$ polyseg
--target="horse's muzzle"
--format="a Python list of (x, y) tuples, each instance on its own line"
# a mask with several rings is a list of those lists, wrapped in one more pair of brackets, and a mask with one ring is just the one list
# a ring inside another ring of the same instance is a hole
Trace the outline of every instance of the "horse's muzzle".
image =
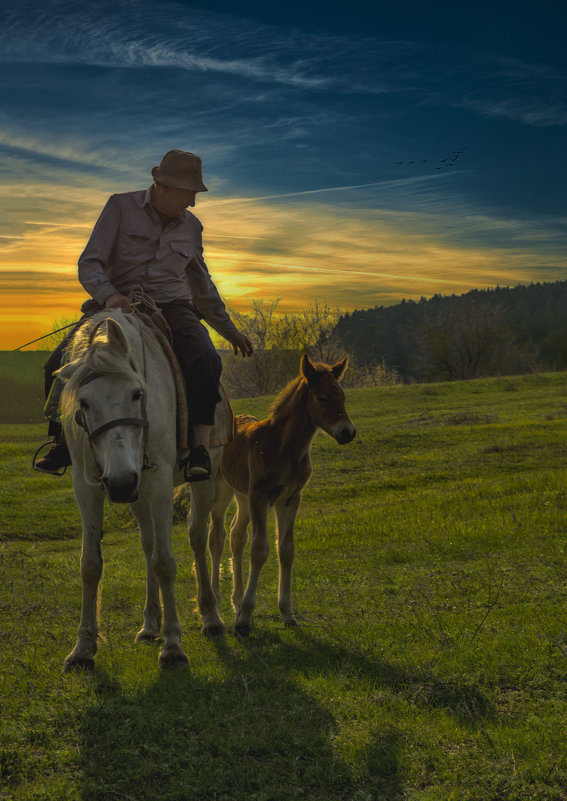
[(117, 479), (103, 475), (101, 479), (102, 483), (108, 494), (109, 499), (115, 503), (131, 503), (136, 501), (138, 497), (139, 491), (140, 476), (137, 472), (133, 472), (130, 476)]

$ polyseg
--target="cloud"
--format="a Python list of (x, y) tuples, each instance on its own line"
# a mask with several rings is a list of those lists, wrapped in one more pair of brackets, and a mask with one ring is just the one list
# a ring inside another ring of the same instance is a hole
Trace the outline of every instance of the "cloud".
[[(171, 0), (157, 4), (150, 0), (140, 0), (111, 3), (106, 0), (92, 0), (88, 5), (55, 0), (49, 3), (22, 2), (6, 13), (0, 39), (2, 59), (14, 63), (79, 64), (122, 69), (174, 69), (188, 72), (237, 78), (248, 86), (289, 87), (311, 95), (330, 92), (403, 98), (406, 104), (464, 108), (486, 117), (511, 119), (534, 127), (560, 127), (567, 124), (566, 72), (501, 56), (496, 53), (479, 53), (469, 46), (430, 44), (416, 42), (309, 33), (265, 25), (231, 15), (208, 12)], [(288, 135), (293, 135), (293, 126), (287, 125)]]

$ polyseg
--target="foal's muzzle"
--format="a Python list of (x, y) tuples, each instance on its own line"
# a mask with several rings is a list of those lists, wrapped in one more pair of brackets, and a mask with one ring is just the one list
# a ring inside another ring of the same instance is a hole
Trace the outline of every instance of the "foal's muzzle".
[(336, 441), (340, 444), (346, 444), (350, 442), (355, 438), (356, 434), (356, 430), (354, 426), (350, 427), (344, 426), (335, 433), (335, 437)]

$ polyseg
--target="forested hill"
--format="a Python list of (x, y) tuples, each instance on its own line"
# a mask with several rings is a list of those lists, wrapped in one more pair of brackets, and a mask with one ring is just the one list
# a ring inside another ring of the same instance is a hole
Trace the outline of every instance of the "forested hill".
[(460, 296), (436, 296), (418, 301), (403, 301), (397, 305), (347, 313), (340, 318), (336, 331), (342, 346), (361, 363), (381, 363), (398, 371), (402, 379), (423, 381), (457, 379), (528, 372), (534, 369), (549, 371), (567, 369), (567, 281), (487, 290), (475, 290)]

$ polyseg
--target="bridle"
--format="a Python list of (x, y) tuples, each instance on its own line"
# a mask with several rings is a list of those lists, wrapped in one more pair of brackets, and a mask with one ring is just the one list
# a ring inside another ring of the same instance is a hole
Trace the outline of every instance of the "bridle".
[[(75, 413), (75, 421), (80, 427), (84, 429), (87, 435), (89, 444), (92, 444), (95, 438), (105, 431), (121, 425), (130, 425), (147, 427), (147, 421), (143, 418), (126, 417), (113, 419), (101, 425), (91, 432), (88, 429), (83, 410), (79, 408)], [(88, 376), (79, 384), (79, 388), (97, 379), (104, 377), (101, 373), (93, 373)]]
[[(82, 428), (86, 432), (89, 445), (92, 447), (95, 439), (102, 433), (115, 427), (128, 425), (133, 426), (142, 427), (144, 431), (143, 457), (142, 470), (148, 469), (152, 466), (147, 459), (147, 437), (148, 425), (144, 400), (142, 404), (143, 417), (126, 417), (116, 418), (106, 422), (99, 426), (93, 431), (89, 431), (83, 410), (79, 407), (75, 413), (75, 423)], [(105, 377), (102, 373), (93, 372), (81, 381), (79, 385), (79, 389), (93, 381)], [(102, 472), (93, 451), (93, 456), (100, 473)]]

